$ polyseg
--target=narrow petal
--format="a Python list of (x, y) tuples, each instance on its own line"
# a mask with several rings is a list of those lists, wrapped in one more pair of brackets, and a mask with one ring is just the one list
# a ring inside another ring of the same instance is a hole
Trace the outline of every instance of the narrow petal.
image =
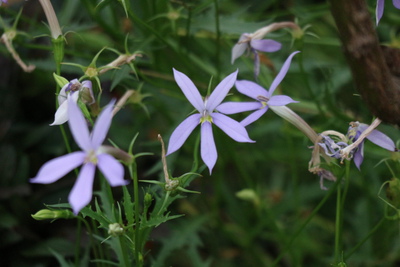
[(244, 126), (245, 127), (257, 120), (268, 110), (268, 109), (267, 105), (265, 108), (258, 110), (254, 112), (241, 121), (240, 124)]
[(96, 121), (91, 136), (93, 149), (97, 149), (103, 142), (106, 137), (107, 134), (111, 124), (112, 118), (112, 111), (115, 101), (116, 100), (112, 100), (102, 111)]
[(262, 40), (256, 40), (252, 39), (250, 43), (250, 45), (253, 49), (264, 52), (275, 52), (281, 49), (282, 45), (278, 42), (273, 40), (268, 39)]
[(91, 150), (93, 149), (91, 141), (89, 136), (89, 132), (88, 128), (87, 123), (82, 113), (82, 112), (76, 103), (69, 97), (68, 104), (68, 115), (69, 119), (68, 121), (70, 129), (75, 140), (75, 141), (82, 150), (87, 151)]
[[(382, 18), (384, 9), (384, 0), (377, 0), (376, 11), (376, 25), (378, 25), (381, 18)], [(393, 3), (394, 5), (394, 2)]]
[(253, 49), (252, 49), (254, 56), (254, 73), (256, 81), (259, 75), (260, 69), (260, 57), (257, 51)]
[(240, 113), (242, 112), (255, 110), (259, 109), (263, 107), (261, 103), (257, 101), (255, 102), (227, 102), (223, 103), (216, 108), (216, 110), (222, 113), (227, 114), (233, 114)]
[(236, 80), (238, 72), (238, 70), (235, 71), (222, 80), (217, 86), (211, 94), (208, 99), (206, 103), (206, 109), (211, 113), (224, 99), (228, 93), (229, 91), (233, 86)]
[(30, 179), (30, 182), (33, 183), (47, 184), (52, 183), (56, 181), (64, 176), (75, 168), (83, 164), (86, 154), (85, 152), (79, 151), (75, 152), (62, 156), (58, 157), (47, 162), (40, 168), (36, 177)]
[(180, 124), (178, 126), (171, 135), (168, 146), (167, 152), (166, 156), (174, 152), (180, 148), (184, 143), (196, 126), (200, 123), (201, 115), (199, 114), (193, 114), (187, 118)]
[(203, 122), (201, 126), (201, 156), (204, 162), (209, 169), (211, 175), (212, 171), (213, 167), (214, 167), (218, 157), (212, 131), (212, 126), (210, 122)]
[(392, 0), (393, 4), (395, 7), (395, 8), (400, 9), (400, 0)]
[(381, 147), (390, 151), (396, 151), (396, 147), (394, 142), (393, 142), (391, 138), (381, 132), (377, 130), (373, 130), (366, 138), (372, 142), (373, 143)]
[(291, 63), (292, 57), (301, 51), (295, 51), (297, 52), (293, 52), (286, 60), (277, 76), (275, 78), (270, 87), (269, 92), (270, 97), (281, 82), (287, 73)]
[(360, 170), (360, 167), (363, 161), (364, 155), (364, 142), (362, 142), (358, 147), (355, 153), (354, 152), (353, 160), (357, 168)]
[(129, 183), (129, 181), (125, 180), (124, 179), (124, 169), (121, 163), (119, 162), (114, 158), (110, 155), (103, 153), (105, 154), (102, 154), (98, 155), (98, 163), (97, 165), (100, 170), (104, 175), (107, 180), (111, 186), (120, 186), (125, 185)]
[[(68, 101), (63, 101), (59, 106), (55, 114), (55, 117), (54, 122), (49, 126), (60, 125), (68, 121)], [(79, 94), (75, 92), (73, 92), (70, 94), (70, 98), (76, 103), (77, 103), (79, 96)]]
[(90, 105), (94, 103), (95, 101), (95, 100), (92, 88), (92, 83), (90, 80), (86, 80), (82, 82), (81, 90), (80, 94), (81, 92), (82, 101)]
[(70, 85), (72, 81), (68, 83), (63, 86), (60, 91), (57, 98), (58, 98), (58, 103), (60, 107), (65, 101), (66, 103), (67, 97), (66, 89), (69, 88)]
[(251, 81), (243, 80), (237, 80), (235, 84), (236, 87), (239, 92), (247, 96), (256, 100), (258, 100), (257, 97), (260, 96), (268, 97), (268, 91), (256, 83)]
[(297, 103), (300, 101), (296, 101), (291, 98), (291, 97), (284, 95), (275, 95), (277, 96), (272, 96), (268, 102), (268, 105), (273, 106), (284, 106), (290, 103)]
[(256, 142), (249, 138), (247, 131), (240, 123), (222, 114), (216, 113), (214, 113), (211, 115), (213, 119), (213, 123), (223, 131), (234, 140), (238, 142), (251, 142), (249, 143)]
[(243, 54), (248, 47), (248, 40), (246, 43), (245, 39), (248, 39), (248, 34), (245, 33), (241, 35), (237, 44), (236, 43), (232, 49), (231, 64), (233, 64), (235, 60)]
[(174, 77), (178, 85), (190, 103), (201, 113), (204, 109), (204, 102), (198, 90), (192, 81), (184, 74), (174, 69), (173, 68)]
[(74, 185), (69, 195), (68, 200), (72, 208), (75, 215), (77, 215), (81, 209), (89, 203), (92, 198), (93, 183), (94, 179), (95, 169), (95, 165), (91, 163), (87, 163), (89, 164), (84, 164)]

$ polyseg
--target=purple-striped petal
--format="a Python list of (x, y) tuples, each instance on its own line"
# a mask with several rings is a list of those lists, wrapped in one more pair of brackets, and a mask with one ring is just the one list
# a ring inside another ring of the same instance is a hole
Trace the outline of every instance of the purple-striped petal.
[(201, 156), (204, 162), (209, 169), (211, 175), (212, 171), (213, 167), (214, 167), (218, 157), (212, 131), (212, 126), (210, 122), (207, 121), (201, 124)]
[(269, 96), (271, 96), (277, 87), (281, 82), (287, 73), (291, 63), (292, 57), (301, 51), (295, 51), (287, 58), (280, 71), (272, 83), (269, 90)]
[(98, 117), (95, 123), (94, 127), (92, 131), (91, 137), (93, 149), (96, 149), (101, 146), (105, 139), (111, 124), (112, 118), (112, 111), (115, 101), (116, 100), (111, 100), (111, 101), (102, 111)]
[(180, 124), (178, 126), (171, 135), (168, 146), (167, 152), (166, 156), (174, 152), (180, 148), (184, 143), (196, 126), (200, 123), (201, 115), (199, 114), (193, 114), (187, 118)]
[(218, 106), (216, 109), (218, 111), (225, 114), (234, 114), (249, 111), (256, 110), (261, 108), (264, 106), (259, 102), (225, 102)]
[(228, 93), (229, 91), (233, 86), (236, 80), (238, 72), (238, 70), (235, 71), (222, 80), (217, 86), (206, 101), (206, 109), (209, 113), (213, 112), (216, 107), (222, 102)]
[(282, 45), (278, 42), (273, 40), (268, 39), (260, 40), (256, 40), (252, 39), (250, 43), (250, 45), (253, 49), (264, 52), (275, 52), (281, 49)]
[(257, 120), (268, 110), (268, 106), (265, 107), (265, 108), (258, 110), (254, 112), (241, 121), (240, 124), (244, 126), (245, 127)]
[(296, 101), (291, 98), (291, 97), (284, 95), (275, 95), (277, 96), (272, 96), (268, 102), (268, 105), (273, 106), (284, 106), (290, 103), (297, 103), (300, 101)]
[(98, 167), (105, 177), (110, 185), (114, 187), (115, 186), (120, 186), (125, 185), (129, 183), (129, 181), (125, 180), (124, 179), (124, 169), (121, 163), (116, 160), (115, 158), (108, 154), (103, 153), (105, 154), (102, 154), (98, 155), (98, 161), (97, 165)]
[(395, 7), (395, 8), (400, 9), (400, 0), (392, 0), (393, 4)]
[(216, 113), (211, 114), (211, 115), (213, 119), (213, 123), (223, 131), (230, 137), (234, 140), (238, 142), (248, 142), (252, 143), (256, 141), (254, 141), (250, 139), (246, 130), (243, 125), (242, 125), (238, 122), (222, 114)]
[(58, 157), (47, 162), (40, 168), (36, 177), (30, 179), (30, 183), (36, 183), (47, 184), (52, 183), (58, 180), (77, 167), (83, 164), (87, 153), (80, 151), (74, 152), (69, 154)]
[[(376, 11), (376, 25), (378, 25), (381, 18), (382, 18), (384, 9), (384, 1), (386, 0), (377, 0)], [(393, 3), (394, 5), (394, 2)]]
[(248, 42), (239, 43), (247, 39), (248, 39), (248, 34), (244, 33), (244, 35), (243, 33), (239, 39), (238, 43), (234, 45), (234, 46), (232, 49), (231, 64), (233, 64), (235, 60), (243, 54), (248, 47)]
[(239, 92), (247, 96), (256, 100), (258, 100), (258, 98), (256, 97), (260, 96), (269, 97), (268, 93), (269, 92), (256, 83), (251, 81), (243, 80), (237, 80), (235, 84), (236, 87)]
[(360, 170), (360, 167), (363, 161), (364, 155), (364, 142), (362, 142), (358, 147), (355, 153), (354, 152), (353, 160), (357, 168)]
[(95, 165), (91, 163), (86, 163), (88, 164), (84, 164), (74, 185), (69, 195), (68, 200), (72, 208), (75, 215), (77, 215), (81, 209), (85, 207), (91, 201), (92, 197), (93, 184), (95, 171)]
[(75, 141), (81, 149), (87, 152), (93, 149), (91, 141), (89, 136), (89, 132), (88, 128), (87, 123), (82, 113), (82, 112), (76, 103), (69, 97), (68, 100), (68, 115), (69, 119), (68, 121), (70, 129), (75, 140)]
[(184, 74), (174, 69), (173, 70), (175, 80), (187, 99), (200, 113), (205, 109), (204, 104), (204, 102), (198, 90), (192, 81)]

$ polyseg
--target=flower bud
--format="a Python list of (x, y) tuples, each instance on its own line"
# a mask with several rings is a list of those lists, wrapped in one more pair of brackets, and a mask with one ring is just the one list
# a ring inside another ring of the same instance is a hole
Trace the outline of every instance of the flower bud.
[(240, 191), (236, 192), (235, 196), (243, 200), (247, 201), (252, 202), (256, 205), (258, 205), (260, 202), (260, 200), (258, 196), (254, 190), (252, 189), (243, 189)]
[(39, 210), (36, 214), (31, 215), (35, 220), (60, 219), (69, 219), (74, 217), (74, 214), (69, 210), (57, 210), (41, 209), (43, 210)]
[(146, 193), (144, 197), (144, 203), (145, 207), (150, 207), (151, 204), (153, 199), (152, 195), (150, 193)]
[(388, 200), (391, 204), (397, 208), (399, 208), (400, 206), (400, 181), (399, 179), (394, 177), (388, 182), (388, 186), (386, 190), (386, 195)]
[(124, 233), (124, 229), (122, 225), (118, 223), (111, 223), (113, 224), (109, 224), (109, 227), (108, 234), (114, 237), (121, 235)]

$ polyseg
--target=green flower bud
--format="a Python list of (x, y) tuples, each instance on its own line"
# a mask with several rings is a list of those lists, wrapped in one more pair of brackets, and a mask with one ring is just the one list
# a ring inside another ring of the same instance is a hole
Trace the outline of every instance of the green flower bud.
[(112, 223), (114, 224), (109, 224), (109, 227), (108, 234), (114, 237), (121, 235), (124, 233), (124, 229), (122, 225), (118, 223)]
[(400, 207), (400, 181), (399, 179), (394, 177), (388, 182), (388, 186), (386, 190), (386, 195), (389, 202), (394, 206), (398, 208)]
[(255, 191), (252, 189), (243, 189), (240, 191), (236, 192), (236, 197), (237, 197), (243, 200), (253, 202), (253, 203), (258, 205), (259, 203), (259, 198)]
[(73, 213), (69, 210), (55, 210), (43, 209), (34, 214), (30, 216), (36, 220), (41, 220), (54, 219), (52, 220), (59, 219), (70, 219), (75, 217)]
[(145, 207), (149, 207), (151, 205), (153, 198), (151, 194), (150, 193), (146, 193), (144, 197), (144, 203)]

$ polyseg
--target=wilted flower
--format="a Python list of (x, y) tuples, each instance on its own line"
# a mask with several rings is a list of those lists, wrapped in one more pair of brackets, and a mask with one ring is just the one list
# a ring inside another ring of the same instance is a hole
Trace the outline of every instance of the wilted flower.
[(62, 87), (58, 96), (58, 102), (59, 106), (55, 114), (55, 119), (51, 126), (55, 125), (59, 125), (65, 123), (68, 119), (68, 103), (67, 99), (69, 94), (73, 102), (77, 103), (80, 98), (83, 103), (92, 104), (96, 101), (95, 100), (93, 94), (91, 81), (86, 80), (81, 83), (76, 79), (69, 82)]
[[(378, 25), (381, 18), (382, 18), (384, 9), (384, 4), (385, 0), (377, 0), (376, 9), (376, 24)], [(394, 8), (400, 9), (400, 0), (392, 0), (393, 4), (396, 7)]]
[(272, 96), (275, 90), (285, 76), (290, 66), (292, 58), (296, 54), (300, 51), (296, 51), (291, 54), (285, 62), (280, 71), (272, 83), (269, 90), (263, 88), (257, 84), (251, 81), (242, 80), (235, 83), (236, 87), (239, 92), (252, 98), (256, 100), (256, 102), (228, 102), (224, 103), (217, 107), (217, 110), (225, 114), (232, 114), (246, 111), (257, 110), (240, 122), (243, 126), (247, 126), (261, 117), (268, 110), (269, 106), (284, 106), (290, 103), (294, 103), (298, 102), (289, 97), (290, 96), (282, 95)]
[(240, 123), (222, 114), (215, 111), (223, 100), (235, 82), (238, 70), (223, 79), (211, 94), (203, 100), (198, 90), (191, 80), (184, 74), (174, 69), (174, 76), (177, 83), (188, 100), (196, 109), (199, 112), (191, 115), (187, 118), (175, 129), (170, 138), (167, 155), (171, 154), (180, 148), (197, 125), (201, 123), (201, 157), (211, 172), (217, 160), (217, 153), (212, 131), (212, 123), (218, 127), (234, 140), (238, 142), (255, 142), (250, 139), (246, 130)]
[(107, 106), (104, 109), (99, 116), (90, 135), (86, 121), (80, 109), (70, 95), (67, 100), (68, 105), (69, 127), (76, 142), (82, 151), (73, 152), (69, 154), (50, 160), (41, 167), (36, 177), (32, 178), (29, 182), (46, 184), (53, 183), (77, 167), (83, 165), (76, 182), (68, 198), (73, 210), (74, 214), (76, 214), (89, 203), (92, 197), (92, 190), (96, 167), (98, 167), (111, 186), (118, 186), (125, 185), (129, 182), (124, 180), (124, 170), (122, 164), (106, 152), (108, 150), (102, 144), (105, 139), (111, 123), (114, 100)]

